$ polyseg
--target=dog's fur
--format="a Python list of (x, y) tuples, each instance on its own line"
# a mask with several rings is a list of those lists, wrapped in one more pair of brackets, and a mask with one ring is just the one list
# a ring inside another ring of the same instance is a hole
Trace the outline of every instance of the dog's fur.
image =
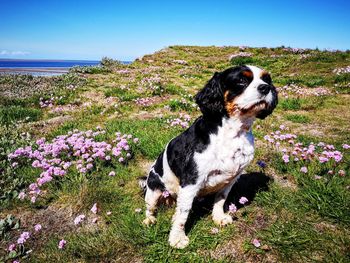
[(216, 193), (212, 216), (215, 223), (221, 226), (232, 223), (232, 217), (224, 212), (224, 203), (232, 186), (246, 167), (252, 160), (254, 156), (254, 139), (251, 131), (251, 127), (255, 118), (263, 119), (271, 113), (277, 104), (277, 93), (270, 76), (266, 71), (254, 66), (238, 66), (215, 74), (195, 98), (203, 115), (198, 118), (186, 131), (170, 141), (153, 165), (145, 182), (146, 192), (145, 196), (146, 206), (146, 219), (142, 222), (147, 225), (155, 223), (155, 212), (158, 201), (164, 191), (168, 191), (177, 201), (177, 205), (169, 238), (170, 245), (177, 248), (183, 248), (188, 245), (189, 240), (184, 231), (184, 227), (195, 197)]

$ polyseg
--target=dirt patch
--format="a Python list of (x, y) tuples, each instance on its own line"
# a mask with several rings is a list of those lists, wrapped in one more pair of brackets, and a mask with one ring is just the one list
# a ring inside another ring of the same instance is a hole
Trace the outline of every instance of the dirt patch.
[[(10, 240), (1, 244), (1, 247), (6, 248), (11, 242), (15, 243), (22, 232), (27, 231), (31, 233), (31, 237), (26, 243), (26, 248), (33, 250), (43, 247), (53, 237), (62, 238), (65, 234), (70, 233), (84, 231), (92, 232), (97, 230), (101, 225), (105, 225), (101, 222), (99, 217), (97, 222), (93, 222), (96, 215), (87, 215), (81, 226), (77, 226), (73, 223), (76, 216), (76, 210), (70, 206), (61, 207), (56, 205), (51, 205), (44, 209), (32, 210), (15, 210), (7, 212), (7, 214), (11, 214), (20, 220), (20, 229), (12, 231)], [(36, 232), (33, 227), (37, 224), (41, 224), (42, 228), (40, 231)], [(0, 216), (4, 218), (4, 215)]]

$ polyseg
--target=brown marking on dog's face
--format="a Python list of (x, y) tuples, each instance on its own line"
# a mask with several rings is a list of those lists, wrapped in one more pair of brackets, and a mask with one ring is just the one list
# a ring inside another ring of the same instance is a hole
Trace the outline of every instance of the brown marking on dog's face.
[(229, 91), (226, 91), (224, 95), (224, 98), (225, 108), (229, 116), (232, 116), (236, 114), (238, 109), (236, 104), (235, 103), (234, 98), (232, 99), (229, 98)]
[(263, 70), (262, 70), (260, 74), (260, 78), (261, 78), (266, 75), (270, 75), (269, 74), (267, 71)]
[(272, 80), (271, 81), (271, 77), (270, 75), (267, 71), (263, 70), (260, 75), (260, 78), (268, 84), (272, 85), (271, 84)]
[(243, 72), (242, 70), (242, 75), (250, 79), (253, 79), (253, 72), (250, 70), (244, 70)]

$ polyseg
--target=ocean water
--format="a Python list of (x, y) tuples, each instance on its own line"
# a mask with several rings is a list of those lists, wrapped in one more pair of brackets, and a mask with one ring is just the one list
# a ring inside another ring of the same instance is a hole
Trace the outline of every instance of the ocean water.
[[(68, 72), (70, 67), (79, 66), (94, 66), (99, 65), (100, 61), (88, 60), (28, 60), (6, 59), (0, 59), (0, 74), (30, 74), (36, 76), (47, 76), (60, 75)], [(126, 64), (131, 62), (122, 62)]]

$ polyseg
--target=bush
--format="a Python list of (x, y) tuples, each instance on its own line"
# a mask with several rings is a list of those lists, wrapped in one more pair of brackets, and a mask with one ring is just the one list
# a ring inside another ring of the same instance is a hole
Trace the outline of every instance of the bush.
[(112, 59), (113, 58), (103, 57), (101, 60), (100, 65), (101, 63), (102, 67), (111, 68), (109, 69), (122, 65), (122, 63), (120, 61)]

